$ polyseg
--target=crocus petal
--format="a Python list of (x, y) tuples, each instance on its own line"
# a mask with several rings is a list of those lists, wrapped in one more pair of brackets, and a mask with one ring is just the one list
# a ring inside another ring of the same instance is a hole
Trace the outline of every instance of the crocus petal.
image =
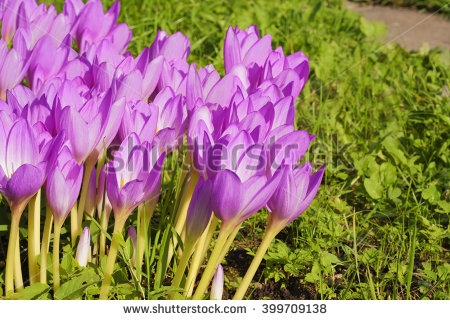
[(186, 243), (195, 243), (201, 236), (205, 230), (210, 220), (212, 212), (211, 204), (211, 200), (212, 180), (203, 181), (203, 178), (200, 178), (195, 188), (191, 201), (189, 205), (188, 211), (186, 219)]
[(116, 50), (121, 54), (123, 54), (126, 50), (130, 41), (132, 36), (132, 32), (128, 25), (124, 23), (117, 25), (112, 32), (111, 37), (112, 35), (112, 43), (113, 43)]
[(215, 176), (212, 189), (211, 204), (215, 215), (226, 224), (232, 221), (240, 212), (244, 192), (242, 184), (238, 176), (233, 171), (228, 170), (221, 171)]
[(28, 164), (24, 164), (17, 169), (9, 180), (6, 184), (5, 190), (3, 191), (11, 207), (12, 212), (18, 211), (22, 212), (28, 202), (31, 198), (41, 187), (44, 182), (44, 175), (43, 170), (35, 166)]
[(6, 159), (7, 173), (10, 177), (14, 173), (17, 168), (24, 164), (36, 164), (38, 159), (38, 146), (31, 128), (25, 119), (21, 119), (12, 126), (8, 136), (6, 148)]
[(252, 63), (255, 63), (260, 66), (263, 66), (268, 56), (272, 50), (272, 48), (271, 43), (272, 39), (271, 35), (266, 35), (257, 42), (256, 43), (256, 44), (252, 46), (246, 54), (243, 60), (244, 65), (248, 65)]
[(306, 152), (311, 142), (315, 136), (309, 135), (309, 133), (303, 130), (299, 130), (287, 134), (278, 139), (269, 149), (269, 155), (268, 164), (270, 165), (270, 169), (272, 173), (280, 166), (283, 161), (288, 164), (296, 165), (302, 158)]
[(305, 198), (304, 199), (295, 216), (293, 216), (288, 220), (286, 225), (290, 223), (294, 220), (307, 209), (315, 197), (321, 183), (325, 169), (325, 165), (323, 165), (317, 172), (312, 175), (310, 179), (307, 193)]
[[(282, 178), (280, 184), (268, 202), (268, 207), (272, 213), (273, 219), (278, 220), (287, 220), (295, 211), (297, 209), (295, 205), (299, 200), (300, 202), (304, 199), (297, 194), (296, 182), (294, 178), (293, 171), (290, 165), (285, 165), (277, 170), (282, 171)], [(301, 183), (305, 183), (302, 180)], [(309, 175), (308, 178), (309, 181)]]
[(241, 62), (240, 49), (239, 41), (236, 36), (235, 31), (231, 25), (227, 31), (224, 44), (224, 60), (225, 70), (227, 74), (230, 73), (233, 67)]
[(163, 57), (157, 57), (149, 63), (148, 67), (143, 75), (142, 86), (142, 98), (147, 100), (150, 96), (154, 91), (159, 81), (162, 70), (163, 61)]
[(60, 169), (57, 167), (49, 173), (46, 186), (46, 195), (54, 217), (55, 221), (62, 224), (75, 203), (80, 190), (82, 177), (82, 169), (81, 165), (79, 166), (74, 162), (68, 171), (67, 176), (64, 176)]
[(67, 137), (70, 142), (72, 149), (73, 154), (78, 163), (80, 163), (85, 160), (92, 150), (97, 142), (93, 137), (94, 133), (93, 134), (92, 130), (100, 129), (97, 127), (100, 125), (97, 120), (95, 128), (91, 128), (85, 120), (81, 116), (73, 107), (68, 106), (63, 109), (60, 120), (59, 127), (64, 129), (66, 131)]
[[(282, 174), (277, 173), (260, 189), (249, 202), (249, 197), (246, 197), (247, 201), (244, 203), (244, 207), (241, 212), (240, 220), (239, 223), (243, 221), (253, 214), (260, 210), (264, 206), (265, 206), (277, 188), (282, 178)], [(248, 188), (252, 188), (249, 185)]]
[(247, 149), (239, 161), (237, 169), (235, 172), (239, 176), (240, 180), (244, 182), (248, 180), (251, 176), (264, 174), (266, 166), (266, 162), (265, 151), (262, 145), (256, 144)]

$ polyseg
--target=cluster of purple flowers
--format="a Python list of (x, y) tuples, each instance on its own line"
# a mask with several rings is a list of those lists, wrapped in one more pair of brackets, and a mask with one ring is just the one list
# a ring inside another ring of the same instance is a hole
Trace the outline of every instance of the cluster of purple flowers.
[(6, 289), (13, 290), (11, 277), (17, 237), (12, 234), (30, 200), (43, 188), (48, 206), (53, 214), (55, 229), (61, 227), (71, 211), (72, 242), (81, 234), (81, 224), (84, 213), (95, 219), (93, 212), (109, 217), (108, 210), (114, 213), (116, 232), (121, 232), (127, 218), (139, 205), (149, 204), (154, 209), (161, 190), (161, 173), (166, 155), (182, 148), (186, 137), (190, 170), (191, 195), (185, 196), (189, 210), (178, 215), (185, 230), (183, 239), (194, 244), (208, 227), (212, 214), (222, 222), (222, 229), (233, 231), (246, 219), (266, 206), (270, 212), (270, 226), (278, 232), (303, 212), (314, 198), (322, 179), (324, 167), (313, 173), (311, 163), (298, 165), (314, 136), (294, 129), (295, 102), (307, 80), (309, 69), (308, 59), (301, 51), (285, 56), (282, 47), (273, 49), (270, 34), (261, 38), (255, 25), (243, 30), (231, 27), (227, 31), (224, 46), (225, 75), (221, 76), (211, 65), (201, 68), (187, 62), (190, 51), (190, 40), (180, 32), (169, 35), (164, 31), (159, 31), (154, 42), (136, 57), (126, 50), (133, 34), (127, 24), (117, 24), (121, 3), (115, 2), (105, 14), (100, 0), (66, 0), (63, 12), (58, 14), (53, 5), (37, 4), (35, 0), (0, 0), (1, 33), (0, 53), (0, 191), (9, 203), (13, 217), (8, 255)]

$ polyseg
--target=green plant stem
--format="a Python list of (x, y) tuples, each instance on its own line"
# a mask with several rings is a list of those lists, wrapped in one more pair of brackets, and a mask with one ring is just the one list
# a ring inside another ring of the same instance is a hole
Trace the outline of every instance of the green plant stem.
[(102, 152), (99, 156), (97, 163), (96, 172), (96, 189), (98, 188), (99, 178), (101, 171), (104, 165), (106, 160), (106, 156), (104, 152)]
[(407, 271), (406, 280), (406, 290), (407, 288), (406, 299), (410, 301), (410, 292), (412, 280), (414, 269), (415, 251), (416, 243), (417, 228), (416, 225), (416, 217), (414, 211), (410, 214), (413, 215), (412, 220), (413, 229), (412, 232), (410, 230), (410, 243), (409, 258)]
[(209, 246), (210, 245), (217, 227), (219, 221), (216, 216), (213, 215), (210, 223), (206, 240), (203, 244), (202, 250), (201, 251), (202, 257), (206, 257)]
[[(101, 260), (105, 254), (106, 242), (106, 235), (104, 232), (100, 232), (99, 245), (99, 261), (101, 261)], [(105, 209), (102, 211), (104, 212), (102, 217), (101, 218), (101, 226), (104, 231), (107, 232), (109, 220), (111, 212), (109, 212)]]
[(187, 153), (184, 159), (184, 161), (181, 170), (182, 170), (180, 178), (180, 183), (178, 183), (177, 192), (177, 198), (181, 196), (180, 195), (181, 189), (186, 178), (189, 172), (190, 171), (184, 169), (187, 169), (190, 165), (190, 155), (191, 154)]
[(16, 289), (16, 291), (19, 291), (23, 289), (23, 281), (21, 264), (20, 251), (20, 234), (17, 235), (15, 254), (14, 271), (14, 281)]
[(30, 284), (33, 284), (39, 282), (39, 274), (38, 259), (40, 252), (40, 218), (41, 196), (41, 190), (39, 190), (29, 203), (28, 212), (28, 253), (29, 275)]
[(141, 214), (140, 217), (139, 234), (137, 246), (138, 255), (136, 257), (137, 261), (135, 263), (137, 270), (137, 274), (140, 281), (141, 276), (141, 272), (143, 264), (145, 250), (146, 246), (151, 242), (147, 238), (148, 230), (153, 214), (155, 208), (157, 203), (154, 199), (144, 204), (144, 214)]
[[(191, 297), (192, 295), (194, 285), (198, 272), (200, 268), (200, 265), (203, 260), (204, 256), (201, 255), (202, 250), (204, 243), (202, 243), (204, 240), (203, 234), (202, 236), (195, 247), (194, 253), (186, 280), (184, 289), (183, 296), (187, 297)], [(207, 233), (207, 232), (203, 233), (206, 237)]]
[(200, 239), (197, 244), (186, 281), (185, 290), (186, 291), (182, 294), (186, 297), (191, 297), (193, 292), (194, 284), (202, 262), (205, 257), (215, 231), (218, 223), (218, 219), (213, 215), (211, 219), (208, 227), (206, 231), (202, 235)]
[(188, 208), (194, 191), (197, 183), (199, 179), (199, 175), (196, 170), (192, 169), (190, 173), (190, 179), (187, 187), (184, 192), (177, 212), (175, 225), (175, 229), (179, 235), (182, 231), (185, 224)]
[(19, 227), (19, 223), (20, 215), (14, 214), (13, 211), (11, 218), (10, 232), (8, 246), (7, 257), (6, 261), (5, 282), (5, 293), (14, 292), (14, 267), (16, 247), (16, 243), (18, 240)]
[[(171, 284), (172, 287), (179, 287), (189, 260), (192, 254), (195, 243), (189, 242), (185, 244), (185, 247), (179, 263), (177, 267), (177, 270)], [(176, 294), (172, 294), (171, 293), (170, 297), (172, 300), (175, 295)]]
[(219, 264), (223, 260), (228, 252), (230, 247), (241, 227), (242, 223), (235, 227), (232, 232), (228, 238), (226, 243), (223, 249), (222, 250), (219, 260)]
[[(186, 231), (185, 233), (186, 227), (186, 223), (183, 227), (181, 234), (179, 236), (182, 244), (183, 243), (184, 245), (186, 238), (185, 240), (186, 235)], [(182, 246), (179, 246), (177, 252), (177, 260), (181, 259), (181, 255), (182, 255), (184, 251), (183, 250), (181, 247)]]
[(268, 227), (260, 245), (252, 261), (252, 262), (240, 284), (232, 300), (242, 300), (260, 264), (272, 241), (275, 237), (278, 232)]
[(119, 242), (115, 236), (114, 238), (114, 234), (119, 233), (117, 234), (122, 234), (123, 228), (125, 223), (125, 219), (118, 218), (115, 223), (112, 240), (110, 249), (108, 255), (106, 265), (104, 272), (104, 277), (100, 291), (100, 295), (99, 300), (106, 300), (108, 297), (112, 276), (114, 269), (114, 265), (116, 261), (119, 246)]
[(50, 208), (48, 204), (46, 206), (46, 216), (45, 220), (43, 233), (41, 247), (41, 252), (40, 261), (41, 265), (40, 272), (40, 282), (46, 284), (47, 282), (47, 255), (49, 251), (49, 247), (52, 227), (53, 221), (53, 216)]
[[(180, 235), (185, 225), (188, 208), (193, 194), (194, 190), (199, 178), (199, 174), (192, 168), (190, 174), (190, 179), (187, 186), (184, 190), (180, 204), (178, 208), (175, 220), (175, 230), (179, 236)], [(171, 243), (169, 247), (168, 256), (166, 267), (166, 270), (169, 265), (172, 259), (173, 255), (178, 243), (177, 237), (173, 236), (173, 244)]]
[(208, 286), (215, 272), (220, 261), (219, 260), (222, 251), (225, 245), (227, 240), (233, 229), (222, 225), (221, 230), (215, 244), (214, 248), (204, 272), (197, 288), (193, 296), (193, 300), (200, 300)]
[(72, 208), (70, 213), (70, 217), (71, 223), (70, 221), (71, 227), (71, 243), (73, 248), (75, 247), (76, 241), (76, 232), (78, 224), (78, 216), (77, 203), (75, 203), (73, 208)]
[(75, 247), (77, 237), (81, 234), (81, 228), (83, 219), (83, 215), (85, 207), (89, 183), (91, 176), (95, 163), (88, 158), (88, 159), (85, 163), (84, 173), (81, 192), (80, 199), (76, 216), (72, 217), (71, 232), (71, 237), (72, 247)]
[(53, 280), (54, 292), (55, 292), (59, 289), (60, 285), (60, 272), (59, 268), (60, 266), (59, 254), (60, 240), (60, 236), (62, 224), (55, 221), (54, 226), (53, 252)]

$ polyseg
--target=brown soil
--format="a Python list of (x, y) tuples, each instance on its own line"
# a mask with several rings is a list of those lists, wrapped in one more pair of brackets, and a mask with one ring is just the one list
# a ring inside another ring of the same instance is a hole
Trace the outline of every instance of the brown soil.
[[(271, 299), (272, 300), (310, 300), (319, 298), (313, 286), (296, 277), (291, 277), (287, 280), (286, 287), (281, 288), (281, 282), (276, 283), (272, 280), (267, 281), (267, 283), (257, 283), (255, 288), (250, 287), (246, 294), (246, 298), (251, 294), (250, 299), (255, 300)], [(228, 279), (232, 281), (238, 277), (243, 277), (245, 273), (250, 265), (252, 258), (244, 249), (236, 248), (228, 253), (226, 259), (227, 263), (224, 267), (224, 272)], [(254, 279), (259, 279), (265, 267), (264, 260), (258, 269)], [(231, 299), (235, 292), (231, 290), (224, 291), (224, 299)]]

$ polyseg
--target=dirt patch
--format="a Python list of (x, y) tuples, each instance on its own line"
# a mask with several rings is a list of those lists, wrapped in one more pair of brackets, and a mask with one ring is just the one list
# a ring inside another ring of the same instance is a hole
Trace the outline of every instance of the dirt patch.
[[(247, 290), (246, 297), (250, 295), (250, 299), (255, 300), (271, 299), (272, 300), (309, 300), (318, 299), (318, 296), (314, 286), (297, 277), (290, 277), (286, 282), (282, 289), (282, 282), (277, 283), (272, 280), (268, 280), (267, 283), (254, 283), (255, 287), (251, 287)], [(246, 250), (237, 247), (236, 249), (229, 252), (226, 258), (227, 263), (224, 266), (224, 270), (227, 278), (232, 280), (244, 276), (252, 260), (251, 256), (247, 254)], [(258, 269), (254, 279), (261, 279), (261, 274), (265, 267), (264, 260)], [(231, 299), (235, 293), (234, 290), (225, 290), (223, 299)]]
[(447, 19), (437, 14), (420, 12), (412, 9), (388, 7), (382, 6), (362, 5), (348, 1), (346, 6), (350, 9), (358, 12), (368, 20), (371, 21), (384, 22), (387, 26), (388, 32), (382, 41), (389, 42), (394, 42), (398, 43), (409, 50), (419, 50), (425, 42), (432, 48), (435, 47), (450, 50), (450, 20)]

